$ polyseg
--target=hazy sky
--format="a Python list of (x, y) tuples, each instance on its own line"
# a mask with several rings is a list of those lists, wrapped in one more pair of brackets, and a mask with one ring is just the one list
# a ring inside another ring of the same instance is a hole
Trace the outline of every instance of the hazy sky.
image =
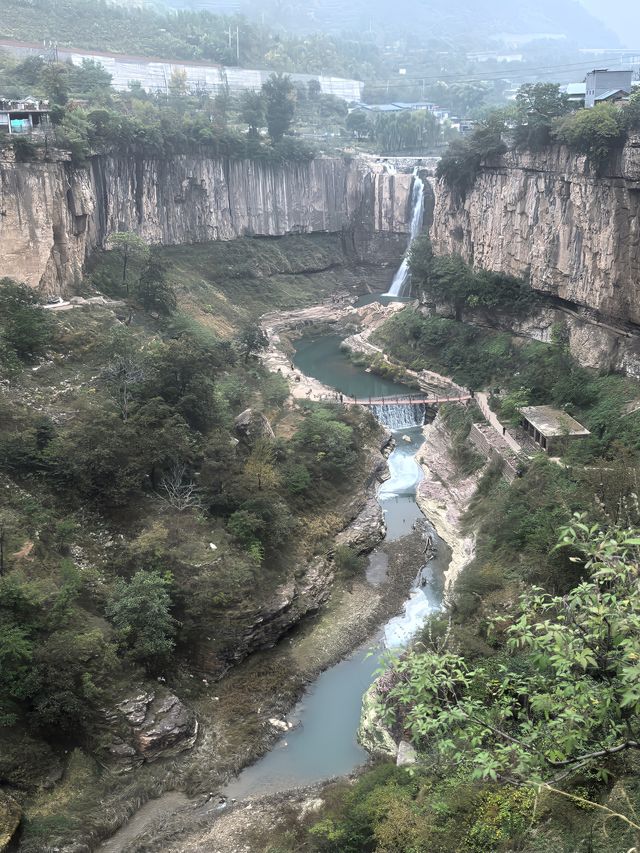
[(640, 0), (579, 0), (587, 9), (602, 20), (614, 31), (618, 34), (622, 42), (626, 46), (640, 49)]

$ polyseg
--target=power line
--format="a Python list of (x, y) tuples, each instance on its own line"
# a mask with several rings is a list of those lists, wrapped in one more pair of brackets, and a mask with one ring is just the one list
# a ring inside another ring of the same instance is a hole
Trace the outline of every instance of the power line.
[[(544, 66), (546, 67), (524, 69), (515, 74), (504, 73), (500, 74), (485, 74), (477, 76), (466, 74), (459, 74), (453, 75), (443, 74), (435, 76), (423, 75), (418, 75), (409, 79), (405, 76), (401, 80), (395, 81), (390, 78), (384, 83), (364, 83), (368, 91), (386, 91), (390, 88), (414, 88), (426, 83), (480, 83), (495, 82), (506, 79), (510, 82), (523, 82), (532, 77), (547, 76), (572, 70), (594, 68), (596, 63), (582, 62), (576, 66), (572, 65)], [(630, 65), (638, 65), (640, 60), (638, 56)]]
[[(384, 83), (365, 84), (368, 90), (387, 90), (391, 85), (395, 88), (402, 87), (416, 86), (422, 83), (439, 82), (478, 82), (497, 81), (507, 79), (513, 81), (523, 80), (536, 75), (547, 75), (581, 69), (616, 61), (619, 57), (609, 58), (600, 56), (592, 62), (586, 60), (576, 63), (569, 63), (558, 65), (535, 66), (521, 70), (514, 74), (496, 71), (481, 75), (474, 71), (477, 76), (460, 74), (450, 75), (448, 74), (433, 76), (419, 74), (409, 79), (405, 76), (401, 81), (395, 82), (390, 79)], [(634, 56), (628, 60), (630, 64), (640, 64), (640, 57)]]

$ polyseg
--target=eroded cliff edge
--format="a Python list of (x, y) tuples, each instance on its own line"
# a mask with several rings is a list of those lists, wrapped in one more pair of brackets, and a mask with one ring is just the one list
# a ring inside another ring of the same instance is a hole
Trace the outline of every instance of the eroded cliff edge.
[(132, 231), (153, 244), (172, 245), (231, 239), (244, 236), (273, 237), (289, 234), (323, 232), (342, 233), (356, 260), (395, 261), (404, 253), (409, 226), (411, 174), (391, 173), (382, 163), (364, 158), (320, 157), (308, 162), (274, 162), (186, 155), (165, 159), (95, 156), (86, 168), (74, 168), (63, 155), (55, 154), (44, 160), (21, 164), (9, 159), (0, 160), (0, 263), (2, 274), (54, 295), (68, 291), (80, 280), (86, 259), (116, 231)]
[(550, 146), (539, 152), (512, 151), (484, 163), (470, 191), (462, 198), (439, 181), (431, 235), (437, 254), (457, 253), (475, 266), (520, 277), (529, 276), (532, 286), (537, 290), (623, 323), (640, 324), (640, 136), (636, 133), (599, 174), (586, 158), (559, 146)]

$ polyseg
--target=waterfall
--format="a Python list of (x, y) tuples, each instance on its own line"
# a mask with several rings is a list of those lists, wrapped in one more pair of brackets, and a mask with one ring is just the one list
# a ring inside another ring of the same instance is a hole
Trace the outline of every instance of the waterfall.
[(371, 406), (371, 411), (378, 421), (391, 430), (402, 430), (424, 425), (426, 417), (426, 406), (424, 403), (404, 404), (390, 403), (385, 403), (375, 404)]
[(413, 174), (413, 183), (411, 197), (412, 212), (410, 230), (410, 235), (407, 252), (398, 270), (386, 295), (391, 296), (403, 296), (411, 277), (409, 267), (408, 252), (413, 242), (422, 230), (424, 211), (424, 184), (418, 174), (417, 167)]

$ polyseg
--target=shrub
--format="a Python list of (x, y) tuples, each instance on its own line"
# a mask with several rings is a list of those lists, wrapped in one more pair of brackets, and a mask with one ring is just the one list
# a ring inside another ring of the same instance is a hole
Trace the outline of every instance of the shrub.
[(107, 606), (106, 614), (115, 627), (120, 644), (134, 661), (141, 663), (151, 671), (155, 671), (166, 662), (175, 644), (174, 640), (177, 623), (170, 613), (171, 601), (169, 590), (172, 580), (170, 576), (151, 571), (139, 570), (128, 583), (122, 579), (117, 580)]
[(17, 136), (12, 138), (12, 144), (15, 156), (16, 162), (27, 162), (32, 161), (37, 158), (38, 147), (30, 138)]
[(33, 290), (26, 286), (5, 278), (0, 281), (0, 350), (6, 348), (9, 360), (13, 356), (22, 361), (28, 361), (43, 354), (52, 341), (53, 337), (54, 323), (52, 317), (39, 306), (39, 297)]
[(575, 150), (588, 155), (596, 167), (601, 167), (613, 149), (623, 143), (626, 135), (624, 113), (613, 104), (601, 103), (590, 109), (579, 110), (560, 120), (556, 123), (553, 133), (556, 140), (567, 145)]
[(508, 149), (501, 138), (504, 131), (504, 123), (499, 116), (492, 116), (483, 124), (475, 130), (471, 137), (453, 141), (439, 162), (437, 168), (437, 177), (443, 180), (459, 198), (464, 199), (474, 183), (483, 161), (490, 157), (504, 153)]

